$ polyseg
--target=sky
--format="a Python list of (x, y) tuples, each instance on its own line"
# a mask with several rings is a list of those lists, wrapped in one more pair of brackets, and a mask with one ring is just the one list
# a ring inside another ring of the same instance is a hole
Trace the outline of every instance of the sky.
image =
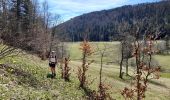
[[(130, 5), (142, 3), (153, 2), (160, 1), (158, 0), (46, 0), (48, 4), (49, 6), (49, 11), (53, 14), (59, 14), (64, 22), (65, 21), (66, 21), (77, 16), (87, 13), (95, 11), (105, 10), (118, 7), (125, 5)], [(45, 0), (37, 0), (41, 3), (45, 1)]]

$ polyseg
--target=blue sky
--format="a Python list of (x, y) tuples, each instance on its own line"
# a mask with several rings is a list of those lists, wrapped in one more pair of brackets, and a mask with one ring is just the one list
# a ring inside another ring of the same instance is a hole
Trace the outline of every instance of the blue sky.
[[(106, 9), (109, 9), (122, 6), (125, 5), (131, 5), (140, 3), (153, 2), (160, 1), (158, 0), (45, 0), (48, 2), (49, 6), (49, 11), (54, 14), (58, 14), (62, 17), (63, 21), (66, 21), (73, 17), (81, 15), (85, 13), (93, 12), (94, 11), (98, 11)], [(44, 0), (38, 0), (41, 4)]]

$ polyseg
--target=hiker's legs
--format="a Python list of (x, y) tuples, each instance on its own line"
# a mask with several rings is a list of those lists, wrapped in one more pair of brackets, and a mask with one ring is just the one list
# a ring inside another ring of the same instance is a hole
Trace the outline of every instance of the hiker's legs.
[(55, 67), (51, 67), (51, 71), (54, 78), (56, 75), (55, 71)]
[(56, 74), (55, 67), (53, 67), (53, 71), (55, 77)]
[(54, 68), (52, 66), (51, 69), (52, 75), (54, 72)]
[(50, 67), (51, 71), (52, 75), (53, 73), (53, 67)]

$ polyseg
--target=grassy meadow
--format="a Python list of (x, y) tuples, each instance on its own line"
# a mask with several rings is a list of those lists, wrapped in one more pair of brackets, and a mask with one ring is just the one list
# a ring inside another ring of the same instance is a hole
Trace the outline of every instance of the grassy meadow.
[[(52, 79), (46, 78), (47, 73), (50, 71), (48, 67), (48, 61), (43, 61), (35, 55), (25, 53), (18, 55), (20, 56), (7, 58), (0, 61), (1, 67), (0, 65), (0, 95), (0, 100), (6, 100), (13, 99), (20, 100), (18, 99), (33, 100), (85, 100), (86, 94), (83, 90), (79, 88), (79, 84), (77, 76), (77, 67), (81, 65), (81, 59), (80, 42), (76, 42), (74, 43), (66, 43), (70, 57), (71, 61), (70, 61), (69, 65), (71, 69), (71, 73), (70, 82), (65, 82), (61, 77), (61, 70), (58, 64), (57, 69), (57, 75), (56, 79)], [(102, 81), (111, 86), (110, 90), (111, 96), (117, 100), (124, 100), (120, 93), (124, 87), (130, 87), (131, 77), (127, 76), (122, 80), (118, 78), (119, 68), (118, 62), (119, 58), (119, 42), (91, 42), (92, 47), (93, 51), (101, 50), (105, 47), (107, 48), (106, 51), (107, 51), (104, 58), (104, 66), (102, 75)], [(155, 55), (154, 57), (159, 63), (162, 67), (161, 78), (158, 80), (154, 80), (150, 81), (148, 89), (145, 100), (170, 100), (170, 55)], [(96, 52), (87, 59), (91, 60), (95, 60), (95, 62), (89, 66), (89, 69), (87, 73), (89, 75), (88, 79), (89, 81), (94, 80), (93, 84), (89, 84), (89, 88), (96, 91), (99, 80), (100, 56), (100, 52)], [(134, 70), (131, 66), (129, 70), (130, 75), (133, 75)], [(6, 64), (5, 68), (1, 65)]]
[[(97, 51), (102, 50), (106, 47), (106, 51), (104, 59), (104, 62), (109, 63), (109, 62), (111, 63), (115, 62), (116, 64), (116, 62), (119, 58), (118, 54), (119, 55), (120, 54), (119, 50), (120, 46), (119, 47), (119, 42), (90, 42), (91, 48), (92, 48), (92, 52), (94, 52), (89, 58), (89, 60), (95, 60), (96, 63), (99, 63), (100, 61), (100, 52)], [(70, 59), (76, 61), (77, 61), (81, 60), (82, 56), (80, 48), (80, 43), (82, 42), (77, 42), (73, 43), (66, 43), (67, 47), (68, 47), (68, 51), (70, 55)]]

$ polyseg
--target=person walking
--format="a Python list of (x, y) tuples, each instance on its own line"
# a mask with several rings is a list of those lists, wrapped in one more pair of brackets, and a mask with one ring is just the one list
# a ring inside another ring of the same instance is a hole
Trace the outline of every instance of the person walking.
[(57, 58), (55, 52), (56, 51), (52, 51), (50, 54), (49, 59), (49, 66), (51, 70), (52, 75), (53, 79), (56, 75), (55, 67), (56, 67), (57, 62)]

